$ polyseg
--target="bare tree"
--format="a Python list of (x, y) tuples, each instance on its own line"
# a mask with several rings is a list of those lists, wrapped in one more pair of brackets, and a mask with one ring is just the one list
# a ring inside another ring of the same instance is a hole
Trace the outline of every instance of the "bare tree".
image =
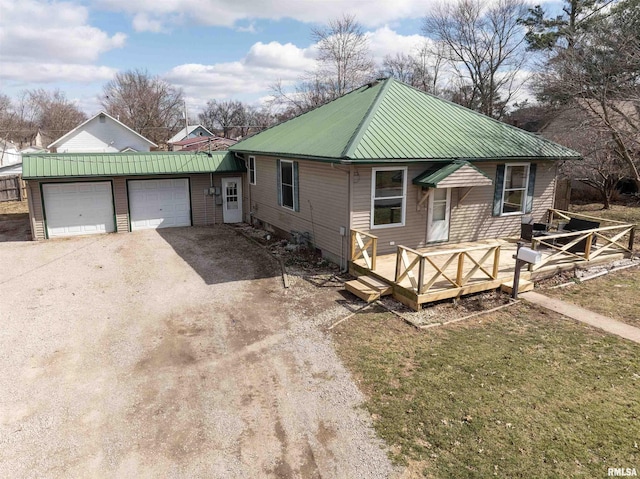
[(208, 129), (222, 132), (223, 137), (230, 138), (234, 128), (244, 123), (244, 106), (241, 102), (232, 100), (225, 101), (209, 100), (203, 112), (199, 114), (199, 121)]
[(547, 69), (538, 76), (538, 97), (548, 104), (563, 105), (567, 104), (576, 105), (597, 122), (600, 128), (607, 133), (610, 145), (616, 156), (627, 165), (628, 173), (640, 188), (640, 0), (621, 0), (607, 13), (599, 16), (579, 38), (574, 38), (573, 47), (560, 50), (547, 62)]
[(467, 106), (495, 118), (501, 118), (504, 114), (506, 105), (521, 86), (520, 75), (526, 59), (523, 29), (518, 20), (524, 16), (527, 10), (523, 0), (501, 0), (487, 5), (479, 0), (459, 0), (454, 3), (439, 5), (435, 10), (434, 14), (426, 18), (423, 25), (423, 34), (439, 41), (445, 46), (444, 54), (457, 77), (455, 81), (461, 90)]
[(102, 94), (99, 98), (106, 111), (137, 132), (155, 142), (160, 143), (166, 142), (170, 135), (176, 132), (181, 128), (184, 121), (183, 114), (183, 91), (156, 76), (152, 76), (146, 70), (131, 70), (116, 74), (115, 78), (104, 85)]
[(317, 74), (329, 87), (331, 97), (336, 98), (365, 83), (373, 74), (374, 64), (369, 50), (368, 39), (360, 24), (355, 20), (355, 16), (346, 14), (341, 17), (329, 21), (328, 25), (312, 29), (312, 38), (317, 42), (318, 50), (318, 69)]
[(5, 95), (0, 95), (0, 136), (10, 140), (22, 147), (31, 143), (39, 131), (52, 139), (66, 133), (86, 120), (86, 115), (72, 102), (67, 99), (64, 93), (59, 90), (50, 91), (42, 89), (22, 90), (20, 97), (15, 101)]
[(362, 28), (353, 15), (343, 15), (342, 17), (332, 20), (327, 25), (312, 29), (312, 38), (317, 43), (318, 53), (315, 69), (304, 74), (294, 86), (290, 89), (280, 81), (271, 86), (272, 106), (281, 110), (281, 115), (288, 117), (303, 113), (328, 102), (362, 85), (374, 75), (374, 63), (369, 50), (368, 39)]

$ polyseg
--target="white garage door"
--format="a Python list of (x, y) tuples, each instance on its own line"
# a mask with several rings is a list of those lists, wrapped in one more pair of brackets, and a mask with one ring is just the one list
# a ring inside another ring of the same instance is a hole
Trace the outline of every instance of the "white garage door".
[(167, 179), (165, 180), (129, 180), (128, 185), (129, 204), (131, 227), (132, 231), (144, 229), (150, 229), (170, 227), (191, 226), (189, 187), (188, 179)]
[(78, 182), (71, 183), (43, 184), (43, 197), (48, 236), (53, 237), (106, 233), (115, 231), (115, 226), (111, 182)]

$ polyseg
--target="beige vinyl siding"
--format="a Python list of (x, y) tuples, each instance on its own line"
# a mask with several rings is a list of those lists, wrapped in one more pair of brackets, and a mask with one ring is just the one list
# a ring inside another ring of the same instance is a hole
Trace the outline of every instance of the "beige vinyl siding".
[[(208, 225), (219, 224), (223, 222), (222, 209), (222, 205), (215, 205), (216, 196), (205, 195), (203, 192), (211, 187), (210, 178), (209, 174), (201, 174), (199, 175), (190, 175), (191, 200), (192, 222), (194, 226), (201, 225)], [(213, 175), (213, 186), (221, 188), (221, 176)]]
[[(378, 236), (378, 252), (383, 254), (396, 251), (396, 245), (401, 244), (410, 247), (420, 247), (425, 246), (427, 209), (426, 201), (418, 210), (417, 205), (422, 195), (421, 188), (411, 184), (412, 179), (422, 173), (428, 168), (429, 164), (425, 163), (404, 165), (400, 164), (396, 165), (399, 169), (408, 165), (407, 180), (407, 191), (405, 221), (405, 226), (394, 226), (371, 229), (371, 198), (372, 166), (354, 166), (352, 176), (352, 197), (351, 228), (369, 232), (374, 235)], [(393, 166), (386, 164), (382, 166)], [(395, 245), (390, 245), (393, 241)]]
[[(351, 228), (365, 231), (378, 236), (378, 253), (394, 252), (399, 244), (413, 248), (425, 247), (427, 223), (427, 200), (418, 208), (422, 193), (421, 189), (410, 182), (429, 167), (429, 163), (408, 164), (408, 178), (405, 227), (370, 228), (371, 206), (371, 167), (353, 167), (352, 182), (352, 199)], [(521, 219), (521, 215), (493, 217), (492, 213), (494, 186), (474, 186), (460, 204), (459, 199), (467, 192), (469, 188), (452, 188), (451, 201), (451, 219), (449, 235), (449, 242), (461, 242), (495, 238), (501, 238), (519, 235)], [(555, 185), (556, 164), (552, 162), (538, 162), (535, 185), (532, 216), (536, 222), (545, 221), (547, 210), (553, 207), (553, 197)], [(494, 180), (496, 173), (496, 163), (476, 163), (477, 167)]]
[(113, 186), (113, 194), (115, 210), (116, 224), (116, 231), (119, 233), (129, 232), (129, 221), (128, 202), (126, 178), (122, 177), (112, 178)]
[(348, 230), (348, 169), (344, 167), (333, 167), (329, 164), (303, 160), (298, 160), (299, 176), (299, 201), (300, 211), (296, 212), (278, 205), (277, 176), (277, 158), (256, 156), (256, 185), (250, 185), (245, 182), (250, 200), (250, 210), (255, 218), (287, 232), (296, 231), (309, 233), (315, 246), (336, 258), (340, 257), (343, 247), (346, 248), (347, 239), (339, 234), (341, 225)]
[(41, 240), (45, 239), (45, 230), (44, 217), (42, 205), (42, 200), (40, 188), (40, 183), (37, 181), (29, 181), (27, 182), (29, 190), (28, 193), (30, 213), (30, 219), (32, 234), (32, 238), (35, 240)]
[[(522, 215), (501, 216), (497, 217), (492, 216), (494, 186), (474, 187), (460, 205), (457, 200), (465, 193), (467, 189), (453, 189), (450, 234), (450, 241), (458, 242), (515, 236), (519, 236)], [(552, 162), (537, 162), (532, 215), (535, 222), (545, 222), (548, 209), (553, 207), (553, 194), (555, 186), (556, 165)], [(497, 163), (487, 164), (483, 163), (476, 165), (491, 178), (495, 179)]]
[(487, 178), (479, 178), (481, 175), (476, 170), (469, 166), (464, 166), (437, 184), (438, 188), (446, 188), (454, 186), (457, 187), (468, 187), (478, 183), (478, 180), (487, 182), (492, 181)]

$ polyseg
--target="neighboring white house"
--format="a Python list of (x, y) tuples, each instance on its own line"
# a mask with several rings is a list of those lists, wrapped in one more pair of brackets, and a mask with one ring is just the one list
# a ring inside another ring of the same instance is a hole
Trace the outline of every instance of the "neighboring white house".
[(190, 125), (189, 127), (183, 128), (166, 143), (171, 144), (184, 140), (201, 136), (209, 136), (211, 137), (216, 136), (202, 125)]
[(109, 115), (102, 111), (52, 143), (48, 147), (52, 152), (63, 153), (109, 153), (127, 151), (147, 152), (157, 145)]
[(20, 152), (17, 146), (10, 142), (0, 138), (0, 168), (8, 166), (17, 164), (22, 162), (22, 157)]

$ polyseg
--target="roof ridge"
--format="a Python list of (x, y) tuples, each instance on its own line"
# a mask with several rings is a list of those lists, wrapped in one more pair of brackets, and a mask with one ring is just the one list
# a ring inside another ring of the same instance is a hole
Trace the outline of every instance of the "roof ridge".
[(383, 94), (394, 80), (394, 79), (390, 77), (385, 79), (378, 93), (358, 126), (349, 140), (341, 156), (346, 159), (352, 154), (358, 142), (359, 142), (366, 131), (366, 127), (370, 122), (382, 99)]

